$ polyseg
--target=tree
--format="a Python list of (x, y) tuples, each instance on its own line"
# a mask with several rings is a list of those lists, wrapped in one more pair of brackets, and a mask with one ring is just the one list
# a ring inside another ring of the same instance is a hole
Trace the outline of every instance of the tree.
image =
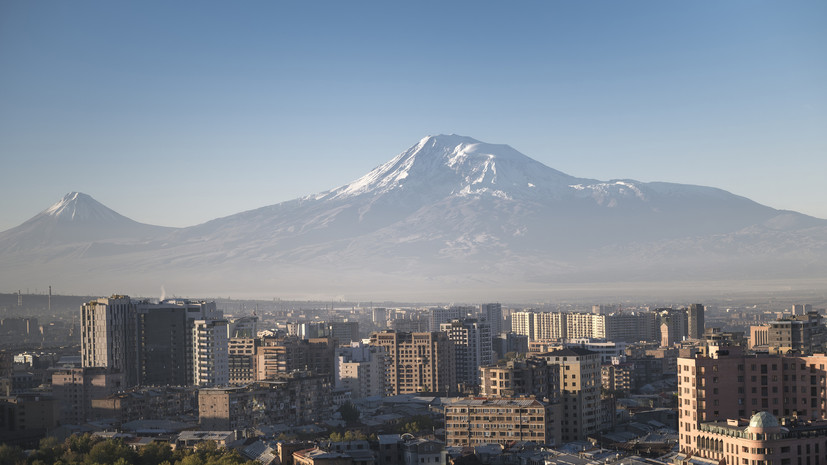
[(4, 443), (0, 445), (0, 464), (16, 465), (25, 463), (25, 460), (22, 449), (16, 446), (12, 446)]
[(421, 431), (426, 430), (431, 430), (434, 426), (434, 421), (430, 416), (426, 415), (416, 415), (418, 416), (411, 417), (409, 422), (408, 422), (400, 426), (400, 433), (406, 433), (415, 434)]
[(129, 463), (136, 463), (136, 455), (134, 451), (120, 440), (106, 440), (98, 443), (93, 446), (87, 455), (87, 461), (92, 463), (109, 464), (115, 463), (119, 459), (123, 458)]
[(349, 425), (351, 424), (358, 423), (360, 417), (360, 413), (357, 407), (353, 403), (348, 401), (343, 404), (338, 410), (341, 415), (343, 420)]
[(171, 461), (173, 457), (173, 453), (169, 444), (160, 442), (153, 442), (141, 448), (139, 454), (139, 464), (144, 465), (156, 465), (166, 461)]

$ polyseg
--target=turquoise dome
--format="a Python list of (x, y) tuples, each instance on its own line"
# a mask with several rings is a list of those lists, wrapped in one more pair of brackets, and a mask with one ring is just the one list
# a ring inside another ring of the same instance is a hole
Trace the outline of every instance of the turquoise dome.
[(765, 411), (761, 411), (752, 416), (749, 423), (749, 428), (773, 428), (779, 426), (778, 420), (770, 413)]

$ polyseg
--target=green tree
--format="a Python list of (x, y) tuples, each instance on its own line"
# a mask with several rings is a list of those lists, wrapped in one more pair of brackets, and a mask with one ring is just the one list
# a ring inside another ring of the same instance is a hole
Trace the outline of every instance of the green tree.
[(399, 429), (401, 433), (406, 433), (415, 434), (421, 431), (426, 430), (431, 430), (434, 426), (434, 421), (430, 416), (426, 415), (416, 415), (418, 416), (411, 417), (409, 422), (402, 425)]
[(87, 455), (87, 462), (105, 464), (112, 464), (122, 458), (131, 464), (136, 462), (136, 454), (132, 449), (124, 444), (122, 440), (106, 440), (98, 443), (93, 446)]
[(12, 446), (4, 443), (0, 445), (0, 464), (18, 465), (25, 463), (25, 460), (22, 449), (16, 446)]
[(169, 444), (160, 442), (153, 442), (141, 448), (139, 454), (139, 459), (138, 463), (142, 465), (157, 465), (165, 461), (171, 461), (173, 458), (173, 454)]
[(64, 441), (64, 445), (69, 451), (81, 454), (87, 454), (91, 450), (92, 446), (99, 441), (88, 434), (76, 434), (71, 436)]
[(338, 410), (342, 417), (342, 418), (348, 425), (353, 424), (358, 422), (360, 417), (360, 413), (357, 407), (353, 403), (348, 401), (343, 404)]
[(38, 449), (29, 457), (32, 462), (39, 460), (45, 463), (51, 464), (57, 461), (58, 458), (62, 456), (63, 452), (63, 445), (57, 441), (57, 439), (53, 437), (47, 437), (40, 440)]

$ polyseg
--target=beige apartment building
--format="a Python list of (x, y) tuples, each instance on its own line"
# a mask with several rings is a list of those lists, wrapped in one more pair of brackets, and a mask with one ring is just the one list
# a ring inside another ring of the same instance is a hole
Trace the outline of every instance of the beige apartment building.
[(387, 355), (386, 376), (386, 386), (390, 395), (424, 392), (448, 392), (457, 389), (456, 367), (454, 346), (444, 333), (432, 332), (409, 333), (390, 331), (371, 334), (370, 345), (384, 348)]
[(545, 359), (548, 365), (559, 365), (559, 378), (560, 396), (562, 407), (562, 416), (560, 420), (561, 436), (564, 442), (583, 440), (589, 435), (600, 431), (601, 427), (599, 421), (601, 405), (600, 397), (601, 377), (601, 367), (599, 354), (589, 350), (578, 348), (567, 348), (532, 356)]
[(464, 398), (451, 401), (445, 407), (446, 446), (475, 446), (485, 444), (507, 444), (517, 441), (533, 442), (548, 445), (559, 445), (561, 441), (559, 423), (559, 404), (550, 404), (531, 398)]

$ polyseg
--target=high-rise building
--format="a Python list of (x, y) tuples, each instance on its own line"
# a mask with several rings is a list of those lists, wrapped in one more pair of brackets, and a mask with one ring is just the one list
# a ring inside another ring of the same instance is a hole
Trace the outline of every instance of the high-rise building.
[[(679, 436), (681, 450), (708, 458), (740, 464), (753, 460), (777, 464), (790, 463), (798, 457), (807, 458), (813, 451), (806, 448), (807, 443), (814, 447), (812, 440), (823, 445), (827, 435), (827, 392), (824, 387), (827, 379), (827, 356), (820, 354), (808, 356), (788, 355), (746, 355), (738, 348), (713, 346), (694, 358), (678, 358)], [(779, 431), (777, 418), (785, 417), (785, 428)], [(751, 417), (749, 428), (738, 420)], [(811, 456), (813, 465), (818, 462)], [(761, 430), (768, 427), (777, 429)]]
[(260, 341), (257, 337), (257, 316), (230, 319), (228, 327), (228, 368), (229, 384), (234, 385), (246, 384), (255, 381), (257, 376), (256, 363), (256, 349)]
[(353, 342), (357, 342), (360, 340), (359, 329), (359, 325), (357, 321), (349, 321), (347, 322), (331, 322), (329, 325), (329, 334), (336, 342), (340, 346), (348, 346)]
[(461, 383), (467, 386), (477, 386), (480, 381), (479, 367), (493, 364), (493, 356), (491, 330), (488, 321), (479, 321), (475, 319), (457, 319), (440, 325), (440, 332), (445, 333), (454, 346), (457, 382)]
[(669, 347), (678, 343), (688, 336), (688, 318), (686, 309), (679, 309), (666, 308), (656, 310), (660, 316), (661, 347)]
[(228, 320), (194, 320), (192, 331), (193, 341), (192, 354), (193, 384), (200, 386), (221, 386), (229, 384), (229, 358), (228, 335)]
[(827, 329), (823, 324), (821, 315), (815, 312), (804, 315), (797, 315), (770, 323), (768, 328), (767, 345), (776, 351), (781, 352), (791, 351), (803, 354), (809, 354), (822, 351), (827, 340)]
[(100, 298), (81, 305), (81, 359), (83, 367), (96, 367), (105, 368), (111, 372), (119, 372), (124, 374), (124, 382), (127, 387), (138, 383), (138, 364), (136, 359), (135, 306), (128, 296), (113, 295), (109, 298)]
[(355, 341), (350, 347), (340, 347), (336, 349), (334, 386), (338, 389), (348, 389), (351, 393), (351, 398), (356, 399), (374, 396), (383, 396), (387, 393), (386, 384), (386, 355), (383, 347), (367, 345)]
[(567, 313), (559, 313), (542, 312), (533, 314), (534, 320), (534, 332), (536, 340), (563, 339), (568, 337), (568, 329), (569, 319)]
[(503, 320), (502, 307), (500, 303), (487, 303), (480, 305), (480, 313), (483, 319), (485, 319), (490, 324), (492, 337), (496, 337), (503, 332)]
[(555, 364), (549, 365), (543, 358), (529, 358), (512, 360), (494, 365), (481, 367), (481, 382), (480, 395), (487, 397), (515, 397), (530, 396), (553, 403), (559, 401), (560, 379), (559, 372), (560, 366)]
[(661, 336), (659, 318), (655, 312), (620, 312), (601, 316), (605, 321), (604, 325), (605, 331), (604, 337), (609, 341), (622, 342), (659, 341)]
[(294, 335), (281, 338), (275, 337), (264, 337), (257, 349), (256, 361), (257, 379), (262, 380), (273, 379), (281, 374), (288, 374), (296, 370), (306, 370), (312, 373), (325, 376), (332, 380), (333, 375), (334, 349), (331, 338), (300, 339)]
[(455, 357), (454, 347), (446, 334), (438, 332), (400, 333), (390, 331), (371, 334), (370, 345), (383, 347), (387, 353), (386, 386), (390, 395), (405, 394), (421, 392), (452, 392), (457, 388)]
[(528, 352), (528, 337), (524, 335), (509, 332), (507, 333), (502, 333), (492, 339), (492, 346), (497, 360), (505, 357), (507, 353), (511, 352), (518, 353), (524, 353)]
[(185, 306), (173, 305), (159, 305), (144, 303), (136, 303), (137, 351), (133, 356), (137, 359), (140, 385), (162, 386), (169, 385), (180, 386), (192, 384), (192, 360), (190, 327)]
[(530, 340), (558, 340), (587, 338), (623, 342), (653, 341), (661, 339), (659, 316), (652, 312), (621, 313), (603, 314), (568, 312), (542, 312), (524, 311), (512, 313), (512, 332), (528, 336)]
[(512, 323), (511, 328), (512, 333), (527, 336), (529, 340), (534, 340), (535, 336), (534, 317), (535, 313), (530, 311), (523, 311), (519, 312), (513, 312), (511, 315), (511, 319)]
[(598, 421), (601, 407), (600, 398), (601, 372), (599, 354), (585, 349), (577, 348), (566, 348), (533, 356), (545, 359), (548, 365), (559, 365), (560, 387), (562, 408), (561, 429), (562, 441), (567, 442), (587, 439), (588, 435), (599, 432), (602, 426)]
[[(83, 367), (101, 367), (113, 372), (121, 372), (124, 376), (124, 387), (139, 385), (182, 385), (195, 384), (194, 363), (214, 363), (197, 357), (197, 343), (193, 332), (195, 321), (210, 321), (222, 318), (222, 312), (217, 310), (214, 302), (192, 301), (181, 299), (172, 299), (154, 303), (144, 300), (133, 300), (126, 296), (115, 296), (108, 298), (100, 298), (81, 305), (81, 358)], [(210, 352), (221, 356), (221, 352)], [(226, 342), (226, 325), (224, 337)]]
[(372, 309), (372, 321), (375, 326), (379, 328), (387, 328), (388, 324), (388, 309), (383, 307), (378, 307)]
[(688, 338), (699, 340), (702, 338), (705, 328), (704, 315), (704, 305), (695, 303), (697, 304), (691, 304), (688, 309)]
[(430, 308), (428, 314), (428, 331), (434, 332), (439, 330), (441, 324), (456, 319), (460, 319), (470, 317), (474, 314), (476, 309), (474, 307), (462, 306), (452, 306), (450, 307), (438, 307)]

